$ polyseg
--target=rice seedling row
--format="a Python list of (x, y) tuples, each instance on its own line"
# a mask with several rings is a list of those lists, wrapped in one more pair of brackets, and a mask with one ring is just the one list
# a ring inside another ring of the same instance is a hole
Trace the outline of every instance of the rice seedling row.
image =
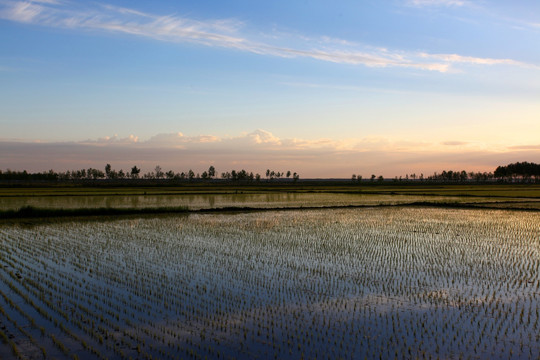
[[(337, 358), (379, 357), (388, 358), (530, 358), (539, 353), (540, 243), (540, 214), (505, 211), (404, 208), (388, 208), (235, 214), (205, 214), (96, 222), (66, 222), (29, 226), (5, 225), (0, 228), (0, 299), (2, 323), (9, 323), (15, 339), (27, 339), (35, 347), (60, 357), (155, 358)], [(30, 325), (26, 334), (14, 331), (21, 320)], [(0, 347), (14, 354), (9, 341)]]

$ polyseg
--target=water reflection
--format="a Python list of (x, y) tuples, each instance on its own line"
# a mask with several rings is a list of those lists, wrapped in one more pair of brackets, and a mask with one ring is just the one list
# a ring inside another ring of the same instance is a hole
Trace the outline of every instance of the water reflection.
[(15, 210), (25, 206), (32, 206), (42, 208), (99, 208), (103, 207), (118, 208), (177, 207), (186, 206), (190, 209), (200, 209), (230, 207), (252, 207), (261, 208), (334, 206), (355, 205), (397, 204), (418, 201), (459, 200), (459, 198), (428, 196), (381, 195), (357, 194), (302, 193), (278, 193), (244, 194), (194, 194), (172, 195), (122, 195), (56, 196), (4, 197), (0, 198), (0, 210)]

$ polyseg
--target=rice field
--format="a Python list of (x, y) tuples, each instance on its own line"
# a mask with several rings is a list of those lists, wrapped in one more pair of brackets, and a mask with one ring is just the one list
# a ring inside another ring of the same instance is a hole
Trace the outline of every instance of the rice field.
[(287, 358), (334, 359), (338, 358), (399, 359), (538, 359), (540, 352), (540, 212), (392, 207), (382, 208), (255, 212), (232, 214), (191, 214), (154, 217), (0, 225), (0, 358), (117, 359), (226, 359)]
[(168, 194), (158, 195), (154, 194), (144, 195), (103, 195), (27, 196), (0, 196), (0, 211), (16, 210), (28, 206), (40, 209), (96, 209), (101, 208), (124, 209), (142, 209), (166, 207), (184, 207), (190, 210), (215, 209), (234, 207), (247, 207), (265, 209), (309, 207), (369, 206), (384, 205), (395, 205), (419, 202), (461, 204), (473, 204), (480, 206), (511, 208), (516, 207), (523, 208), (540, 209), (540, 199), (530, 198), (465, 197), (461, 196), (377, 194), (318, 192), (314, 193), (298, 192), (265, 192), (267, 193), (231, 194), (180, 194), (174, 195)]
[(275, 208), (286, 207), (310, 207), (315, 206), (319, 207), (353, 205), (373, 205), (386, 204), (391, 205), (419, 201), (459, 201), (458, 197), (428, 196), (421, 196), (409, 195), (405, 196), (397, 195), (329, 193), (301, 193), (297, 192), (285, 193), (232, 194), (190, 194), (168, 195), (120, 195), (116, 196), (104, 195), (64, 196), (25, 196), (3, 197), (0, 206), (0, 210), (16, 210), (25, 206), (32, 206), (36, 208), (49, 209), (109, 208), (138, 208), (177, 207), (186, 207), (192, 210), (233, 207)]

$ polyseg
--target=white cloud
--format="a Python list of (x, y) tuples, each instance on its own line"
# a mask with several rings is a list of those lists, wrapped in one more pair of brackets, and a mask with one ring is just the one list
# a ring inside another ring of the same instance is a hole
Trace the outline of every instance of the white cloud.
[(257, 144), (271, 144), (280, 145), (281, 143), (280, 139), (276, 137), (271, 133), (267, 131), (259, 129), (255, 131), (246, 135), (246, 138), (250, 140), (252, 143)]
[(187, 145), (206, 144), (221, 141), (218, 137), (210, 135), (202, 135), (190, 137), (185, 135), (180, 132), (175, 133), (165, 134), (159, 134), (152, 137), (147, 141), (142, 143), (146, 146), (166, 147), (185, 148)]
[[(255, 35), (246, 29), (243, 22), (233, 19), (197, 20), (175, 15), (162, 16), (146, 13), (131, 9), (109, 5), (82, 4), (64, 3), (52, 0), (33, 2), (6, 0), (0, 0), (0, 18), (20, 22), (52, 27), (103, 31), (152, 38), (160, 41), (175, 42), (190, 42), (206, 46), (226, 48), (263, 55), (267, 55), (285, 58), (308, 58), (341, 64), (362, 65), (370, 67), (398, 67), (443, 72), (447, 72), (453, 64), (466, 63), (478, 65), (497, 65), (528, 66), (527, 64), (509, 59), (488, 59), (458, 55), (433, 54), (395, 51), (358, 45), (348, 41), (324, 36), (318, 39), (297, 36), (301, 41), (295, 46), (286, 46), (283, 33), (275, 36), (270, 43), (258, 40)], [(448, 0), (414, 0), (411, 4), (422, 5), (438, 5), (453, 6), (462, 5), (466, 1)]]
[(108, 136), (94, 140), (90, 140), (90, 139), (82, 142), (80, 143), (91, 144), (103, 145), (112, 144), (129, 144), (136, 143), (140, 140), (137, 136), (131, 135), (129, 137), (125, 138), (119, 138), (117, 134), (113, 136)]
[(454, 63), (464, 63), (478, 65), (506, 65), (524, 67), (534, 67), (538, 68), (538, 65), (529, 64), (522, 62), (510, 59), (505, 59), (483, 58), (478, 57), (464, 56), (456, 54), (436, 54), (420, 53), (419, 56), (424, 58), (442, 61), (449, 64)]

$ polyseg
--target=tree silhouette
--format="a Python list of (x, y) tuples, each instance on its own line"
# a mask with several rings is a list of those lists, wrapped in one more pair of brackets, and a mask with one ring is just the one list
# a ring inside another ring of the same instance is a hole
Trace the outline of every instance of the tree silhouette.
[(216, 173), (214, 166), (210, 166), (208, 170), (208, 177), (211, 178), (215, 177)]
[(504, 180), (505, 179), (509, 181), (516, 181), (520, 179), (523, 182), (531, 181), (533, 177), (537, 183), (540, 179), (540, 164), (531, 163), (527, 162), (519, 162), (515, 163), (512, 163), (505, 166), (501, 166), (497, 167), (493, 175), (496, 178)]
[(106, 164), (105, 169), (105, 173), (107, 177), (107, 178), (111, 178), (111, 166), (110, 164)]
[(138, 178), (139, 176), (140, 171), (141, 171), (137, 166), (133, 166), (131, 169), (131, 177), (134, 178)]
[(164, 177), (164, 172), (163, 172), (161, 167), (158, 164), (155, 168), (155, 177), (158, 179), (160, 179)]

